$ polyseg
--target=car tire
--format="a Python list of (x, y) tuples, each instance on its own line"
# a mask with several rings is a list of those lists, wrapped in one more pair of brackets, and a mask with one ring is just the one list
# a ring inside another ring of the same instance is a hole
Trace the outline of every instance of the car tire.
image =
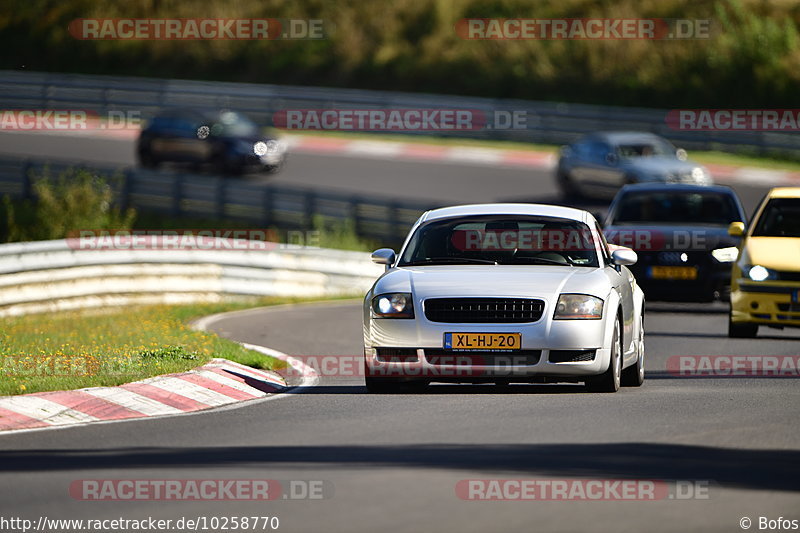
[(275, 174), (282, 170), (285, 165), (285, 161), (281, 161), (281, 162), (275, 165), (268, 165), (264, 166), (263, 171), (264, 173), (269, 174)]
[(618, 315), (615, 319), (611, 350), (611, 354), (608, 369), (602, 374), (596, 377), (591, 378), (586, 381), (586, 388), (591, 392), (614, 393), (619, 390), (621, 382), (622, 345), (621, 340), (620, 321)]
[(733, 338), (754, 338), (757, 336), (759, 325), (750, 323), (736, 323), (731, 320), (729, 315), (728, 330), (728, 337)]
[(643, 384), (645, 375), (644, 366), (645, 347), (644, 340), (644, 321), (643, 314), (640, 318), (640, 324), (637, 342), (637, 361), (634, 365), (622, 370), (621, 385), (627, 387), (639, 387)]
[(142, 168), (149, 169), (155, 169), (158, 167), (159, 163), (152, 155), (149, 151), (140, 151), (138, 154), (138, 158), (139, 164)]
[(567, 199), (580, 199), (583, 195), (578, 187), (574, 182), (567, 171), (557, 170), (557, 181), (563, 196)]

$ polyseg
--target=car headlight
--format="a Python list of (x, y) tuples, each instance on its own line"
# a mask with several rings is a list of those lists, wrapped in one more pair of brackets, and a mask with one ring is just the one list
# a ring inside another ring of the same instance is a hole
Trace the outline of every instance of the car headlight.
[(411, 293), (388, 293), (376, 296), (372, 300), (372, 310), (375, 317), (392, 318), (414, 318), (414, 311)]
[(563, 294), (559, 297), (554, 315), (554, 319), (559, 320), (591, 319), (598, 319), (602, 318), (603, 300), (597, 297), (581, 294)]
[(750, 279), (757, 282), (764, 281), (775, 275), (768, 269), (760, 265), (755, 265), (749, 268), (745, 267), (743, 270)]
[(735, 261), (738, 257), (738, 251), (737, 247), (727, 247), (713, 250), (711, 254), (718, 262), (723, 263), (727, 263)]
[(256, 155), (261, 156), (266, 155), (269, 149), (268, 144), (262, 141), (257, 141), (253, 146), (253, 151)]

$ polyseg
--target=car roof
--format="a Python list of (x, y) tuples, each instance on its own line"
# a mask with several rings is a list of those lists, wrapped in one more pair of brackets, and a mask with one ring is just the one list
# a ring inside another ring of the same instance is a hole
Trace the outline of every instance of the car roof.
[(650, 183), (627, 184), (621, 188), (618, 194), (625, 192), (653, 192), (670, 191), (693, 192), (711, 192), (727, 194), (735, 194), (735, 192), (730, 186), (717, 184), (712, 185), (690, 184), (654, 182)]
[(666, 141), (663, 138), (655, 134), (648, 132), (624, 131), (601, 131), (589, 134), (584, 137), (584, 139), (601, 139), (616, 144), (630, 142), (652, 141), (655, 140)]
[(800, 198), (800, 187), (777, 187), (770, 190), (768, 194), (769, 198)]
[(427, 222), (432, 220), (474, 215), (519, 215), (542, 216), (569, 219), (587, 223), (591, 216), (588, 212), (578, 209), (568, 207), (545, 204), (519, 203), (488, 203), (486, 204), (472, 204), (446, 207), (432, 210), (427, 212), (421, 217), (420, 222)]

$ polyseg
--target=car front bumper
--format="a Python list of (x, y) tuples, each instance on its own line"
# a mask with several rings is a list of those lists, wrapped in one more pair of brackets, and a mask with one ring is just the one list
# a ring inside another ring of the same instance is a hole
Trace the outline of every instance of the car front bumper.
[[(559, 377), (567, 380), (602, 374), (608, 367), (610, 356), (607, 339), (609, 329), (605, 320), (555, 320), (544, 318), (535, 323), (515, 324), (472, 324), (432, 323), (423, 318), (415, 319), (399, 319), (371, 318), (365, 341), (365, 355), (368, 372), (373, 376), (400, 377), (447, 381), (476, 381), (483, 379)], [(444, 348), (444, 333), (520, 333), (522, 340), (521, 351), (485, 352), (452, 351)], [(402, 359), (388, 354), (403, 353)]]
[(736, 284), (731, 292), (731, 321), (735, 323), (754, 323), (775, 326), (785, 326), (800, 327), (800, 283), (782, 282), (755, 282), (742, 280)]

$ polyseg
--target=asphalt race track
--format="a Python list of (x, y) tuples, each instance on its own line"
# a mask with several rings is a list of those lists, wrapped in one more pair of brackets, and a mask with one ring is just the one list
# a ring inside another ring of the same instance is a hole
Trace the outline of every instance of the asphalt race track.
[[(607, 395), (587, 393), (578, 385), (433, 385), (426, 394), (368, 396), (358, 377), (324, 378), (319, 386), (272, 401), (250, 403), (238, 408), (178, 417), (107, 424), (0, 436), (0, 497), (3, 509), (24, 518), (102, 518), (278, 516), (281, 531), (529, 531), (540, 532), (741, 531), (740, 518), (749, 517), (757, 531), (759, 517), (800, 519), (800, 425), (796, 422), (800, 391), (794, 378), (685, 378), (666, 371), (668, 357), (684, 355), (797, 355), (800, 350), (800, 330), (763, 330), (757, 340), (727, 339), (725, 305), (654, 303), (646, 311), (647, 378), (644, 387)], [(549, 173), (445, 163), (417, 163), (296, 154), (276, 182), (433, 199), (446, 203), (505, 200), (558, 201)], [(214, 322), (210, 328), (227, 337), (298, 355), (352, 355), (361, 353), (360, 301), (252, 310)], [(78, 501), (69, 495), (70, 482), (87, 479), (259, 479), (324, 481), (324, 499), (262, 503), (214, 502)], [(630, 479), (665, 480), (674, 497), (674, 481), (691, 481), (707, 487), (707, 498), (665, 498), (658, 501), (462, 501), (454, 490), (461, 479)], [(104, 157), (125, 164), (125, 142), (65, 139), (35, 134), (48, 144), (37, 152), (88, 160)], [(763, 187), (737, 187), (749, 213), (763, 193)], [(1, 151), (18, 152), (26, 142), (0, 135)]]
[[(362, 194), (369, 194), (430, 202), (437, 201), (445, 205), (474, 202), (514, 201), (556, 203), (561, 201), (550, 170), (507, 167), (496, 168), (466, 163), (385, 160), (368, 157), (358, 158), (324, 154), (290, 153), (287, 166), (276, 176), (252, 176), (237, 178), (255, 182), (291, 185)], [(61, 134), (0, 132), (0, 154), (75, 161), (87, 163), (126, 166), (135, 164), (134, 142), (125, 139), (84, 137)], [(737, 184), (736, 188), (749, 214), (768, 187)]]

